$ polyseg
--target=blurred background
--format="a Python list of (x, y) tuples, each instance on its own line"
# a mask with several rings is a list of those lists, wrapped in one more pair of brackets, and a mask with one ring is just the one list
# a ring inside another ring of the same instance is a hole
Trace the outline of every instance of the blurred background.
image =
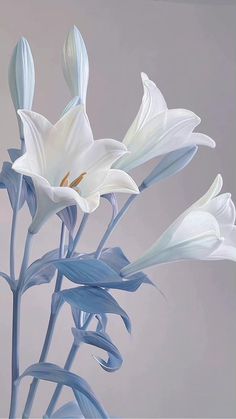
[[(32, 49), (36, 70), (36, 88), (33, 109), (55, 123), (70, 97), (61, 69), (62, 44), (71, 26), (77, 25), (85, 40), (90, 60), (90, 78), (88, 92), (88, 112), (95, 138), (113, 138), (121, 140), (136, 114), (142, 98), (141, 71), (146, 72), (162, 91), (170, 109), (180, 107), (192, 110), (203, 119), (198, 130), (211, 136), (217, 143), (215, 151), (202, 146), (190, 165), (178, 175), (154, 186), (144, 193), (131, 209), (110, 239), (109, 245), (120, 245), (131, 260), (139, 256), (182, 211), (206, 191), (217, 173), (222, 173), (224, 180), (224, 192), (230, 191), (236, 201), (235, 175), (236, 87), (236, 25), (236, 2), (224, 0), (193, 1), (117, 0), (44, 0), (38, 2), (29, 0), (1, 1), (0, 28), (0, 68), (1, 162), (9, 158), (5, 149), (19, 146), (17, 123), (8, 88), (8, 65), (13, 48), (21, 36), (26, 36)], [(143, 286), (136, 294), (116, 292), (115, 296), (131, 317), (133, 326), (132, 337), (128, 336), (121, 321), (113, 316), (109, 326), (114, 343), (118, 345), (124, 357), (124, 364), (119, 372), (112, 374), (105, 373), (90, 356), (98, 350), (83, 347), (76, 359), (73, 369), (88, 381), (111, 415), (118, 417), (139, 418), (236, 418), (236, 289), (235, 266), (232, 262), (187, 262), (160, 266), (147, 270), (150, 277), (166, 296), (166, 301), (154, 287)], [(23, 299), (21, 338), (21, 370), (38, 360), (49, 316), (53, 283), (28, 290)], [(0, 288), (0, 418), (8, 415), (10, 390), (11, 315), (12, 299), (7, 285), (2, 280)], [(70, 309), (65, 306), (61, 312), (48, 360), (63, 365), (72, 341)], [(95, 249), (110, 217), (110, 207), (105, 201), (91, 217), (83, 236), (79, 251), (91, 251)], [(11, 212), (6, 192), (2, 191), (0, 210), (0, 271), (8, 270), (9, 231), (11, 220)], [(33, 241), (32, 260), (59, 245), (60, 223), (55, 216)], [(42, 417), (54, 386), (44, 382), (40, 387), (31, 417)], [(17, 255), (20, 261), (26, 232), (30, 219), (26, 208), (21, 212), (17, 249)], [(132, 173), (138, 183), (157, 162), (153, 161)], [(21, 385), (20, 404), (23, 407), (30, 380), (26, 378)], [(58, 406), (72, 397), (69, 390), (65, 390)]]

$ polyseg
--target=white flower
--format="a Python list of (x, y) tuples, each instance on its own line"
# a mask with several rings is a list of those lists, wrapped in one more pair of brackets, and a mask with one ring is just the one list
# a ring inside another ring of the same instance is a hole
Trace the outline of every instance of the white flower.
[(81, 103), (85, 104), (89, 73), (89, 68), (88, 57), (84, 41), (77, 27), (75, 25), (69, 32), (64, 44), (63, 53), (63, 70), (65, 79), (71, 92), (72, 96), (79, 96)]
[(192, 145), (205, 145), (214, 148), (216, 143), (209, 137), (200, 133), (193, 133), (193, 129), (201, 122), (200, 118), (191, 111), (183, 109), (168, 109), (164, 98), (162, 94), (155, 84), (148, 78), (146, 74), (142, 73), (142, 78), (144, 93), (141, 105), (138, 113), (134, 121), (125, 136), (123, 141), (130, 153), (119, 159), (113, 166), (117, 168), (129, 171), (153, 158), (170, 152), (179, 149)]
[(30, 229), (32, 233), (36, 233), (49, 216), (72, 204), (78, 204), (84, 212), (92, 212), (99, 206), (100, 195), (112, 192), (139, 193), (137, 186), (128, 174), (120, 170), (110, 169), (115, 160), (127, 152), (126, 147), (121, 143), (111, 139), (105, 139), (94, 141), (89, 121), (82, 104), (68, 111), (54, 126), (42, 115), (33, 112), (23, 110), (18, 111), (23, 123), (26, 149), (26, 153), (14, 162), (13, 169), (20, 173), (29, 176), (33, 179), (37, 197), (37, 210)]
[(218, 195), (222, 187), (222, 177), (218, 175), (207, 193), (199, 200), (188, 209), (172, 224), (143, 256), (136, 261), (128, 265), (122, 271), (122, 275), (126, 276), (147, 267), (157, 264), (181, 260), (195, 259), (206, 260), (226, 259), (236, 261), (236, 237), (235, 214), (235, 207), (232, 201), (229, 193)]

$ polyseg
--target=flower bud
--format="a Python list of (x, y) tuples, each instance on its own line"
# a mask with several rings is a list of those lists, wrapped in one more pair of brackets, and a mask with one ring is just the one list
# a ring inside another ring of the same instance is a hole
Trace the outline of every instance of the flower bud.
[(82, 37), (79, 31), (75, 25), (69, 32), (64, 45), (63, 52), (63, 68), (64, 76), (73, 97), (79, 96), (81, 104), (85, 104), (86, 100), (87, 85), (88, 85), (89, 68), (88, 57), (85, 45)]
[[(21, 38), (17, 44), (14, 49), (9, 68), (9, 86), (12, 99), (16, 111), (19, 109), (24, 109), (31, 110), (33, 100), (35, 83), (35, 74), (33, 58), (29, 44), (25, 38)], [(22, 126), (20, 120), (18, 119), (20, 134), (21, 138), (23, 138)]]

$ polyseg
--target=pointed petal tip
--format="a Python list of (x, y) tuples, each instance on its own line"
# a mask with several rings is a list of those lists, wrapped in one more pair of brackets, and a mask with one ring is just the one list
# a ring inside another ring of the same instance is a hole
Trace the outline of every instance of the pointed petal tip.
[(148, 75), (144, 72), (141, 72), (141, 76), (142, 82), (148, 81), (149, 79)]

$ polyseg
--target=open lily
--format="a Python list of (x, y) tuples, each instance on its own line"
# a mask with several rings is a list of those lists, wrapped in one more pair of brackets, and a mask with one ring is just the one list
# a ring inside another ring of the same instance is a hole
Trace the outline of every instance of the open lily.
[(54, 126), (43, 116), (31, 111), (22, 110), (18, 112), (23, 123), (26, 153), (14, 162), (13, 169), (32, 178), (35, 188), (37, 199), (37, 210), (29, 229), (31, 233), (36, 233), (47, 219), (53, 214), (70, 205), (77, 204), (85, 212), (91, 213), (98, 207), (101, 195), (113, 192), (139, 193), (137, 186), (131, 177), (123, 171), (110, 168), (114, 161), (127, 152), (126, 146), (112, 139), (105, 139), (94, 141), (88, 118), (82, 104), (68, 111)]
[(122, 269), (122, 275), (126, 276), (150, 266), (157, 264), (190, 259), (209, 260), (226, 259), (236, 261), (236, 237), (235, 214), (235, 207), (232, 201), (230, 193), (226, 193), (218, 195), (222, 187), (222, 178), (219, 174), (206, 194), (188, 209), (171, 225), (145, 254), (136, 261), (128, 265)]
[(168, 109), (164, 98), (161, 92), (154, 83), (148, 78), (146, 74), (141, 74), (144, 92), (142, 102), (140, 108), (136, 117), (124, 138), (123, 143), (131, 153), (121, 157), (113, 167), (129, 171), (155, 157), (192, 145), (203, 145), (215, 148), (215, 143), (211, 138), (204, 134), (198, 133), (193, 133), (194, 128), (201, 122), (201, 119), (191, 111), (183, 109)]

